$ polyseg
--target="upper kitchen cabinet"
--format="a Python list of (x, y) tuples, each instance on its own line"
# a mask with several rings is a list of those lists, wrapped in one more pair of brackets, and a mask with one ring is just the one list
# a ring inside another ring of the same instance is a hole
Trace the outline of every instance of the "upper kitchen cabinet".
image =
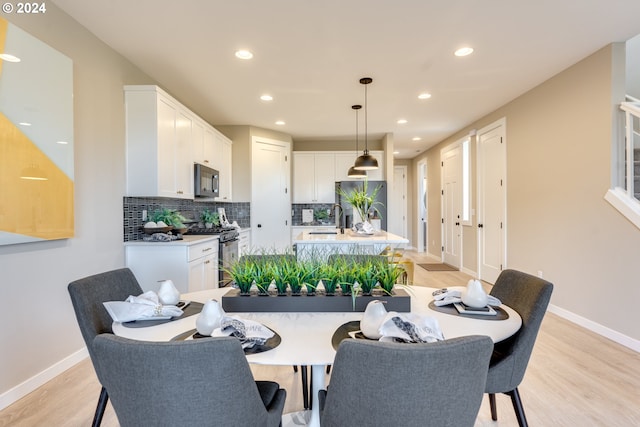
[(219, 172), (219, 196), (214, 200), (230, 202), (232, 198), (232, 141), (216, 129), (205, 122), (201, 121), (197, 121), (194, 125), (194, 161), (216, 170)]
[(165, 92), (156, 86), (125, 86), (127, 189), (127, 196), (153, 196), (192, 199), (194, 195), (193, 172), (194, 149), (193, 142), (194, 135), (193, 126), (198, 117)]
[(213, 168), (219, 171), (219, 196), (217, 200), (225, 202), (232, 202), (232, 141), (217, 130), (212, 128), (212, 133), (210, 136), (214, 145), (214, 154)]
[[(355, 152), (352, 151), (348, 152), (335, 152), (335, 181), (357, 181), (363, 179), (357, 178), (349, 178), (347, 174), (350, 167), (354, 165), (356, 159), (361, 153), (356, 154)], [(380, 181), (385, 180), (384, 167), (384, 151), (370, 151), (370, 154), (375, 157), (378, 162), (379, 168), (375, 170), (371, 170), (367, 171), (367, 179), (371, 181)]]
[(317, 152), (293, 152), (293, 203), (335, 203), (335, 157), (333, 153)]

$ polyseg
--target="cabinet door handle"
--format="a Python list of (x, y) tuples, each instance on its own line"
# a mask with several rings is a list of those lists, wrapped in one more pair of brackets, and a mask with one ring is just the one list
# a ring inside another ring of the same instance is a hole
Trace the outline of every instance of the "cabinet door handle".
[(203, 263), (205, 264), (209, 264), (210, 262), (210, 260), (207, 260)]
[(183, 191), (182, 190), (178, 190), (177, 193), (178, 194), (183, 194)]
[(208, 247), (206, 248), (205, 248), (201, 251), (205, 252), (209, 251), (213, 249), (212, 247)]

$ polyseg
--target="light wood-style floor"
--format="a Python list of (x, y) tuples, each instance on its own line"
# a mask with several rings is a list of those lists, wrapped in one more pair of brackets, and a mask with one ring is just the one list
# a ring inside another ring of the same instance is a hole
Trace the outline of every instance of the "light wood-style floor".
[[(623, 427), (640, 426), (640, 354), (610, 341), (573, 324), (551, 313), (547, 313), (541, 328), (524, 381), (519, 388), (530, 426), (592, 426)], [(0, 426), (58, 426), (65, 427), (90, 426), (100, 388), (90, 361), (87, 359), (9, 407), (0, 412)], [(251, 366), (256, 379), (276, 380), (288, 393), (285, 413), (302, 409), (300, 373), (295, 374), (291, 367)], [(476, 427), (505, 427), (518, 426), (508, 396), (497, 395), (499, 421), (495, 422), (491, 420), (487, 398), (485, 397), (476, 422)], [(423, 286), (440, 287), (465, 285), (470, 276), (459, 272), (428, 272), (416, 265), (414, 282)], [(106, 427), (119, 426), (113, 409), (109, 406), (102, 425)], [(419, 254), (410, 252), (405, 254), (416, 262), (434, 262)]]

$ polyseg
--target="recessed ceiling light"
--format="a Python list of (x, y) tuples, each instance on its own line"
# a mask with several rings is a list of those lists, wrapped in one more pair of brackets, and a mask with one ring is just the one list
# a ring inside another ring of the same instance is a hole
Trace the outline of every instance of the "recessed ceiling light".
[(280, 126), (285, 125), (285, 122), (281, 120), (279, 120), (275, 122), (275, 124)]
[(422, 139), (419, 137), (413, 137), (412, 140), (415, 141), (419, 141)]
[(235, 56), (240, 59), (250, 59), (253, 57), (253, 53), (247, 50), (239, 50), (235, 52)]
[(273, 99), (274, 98), (270, 95), (266, 94), (263, 95), (259, 98), (264, 101), (272, 101)]
[(474, 51), (474, 49), (470, 47), (463, 47), (455, 51), (455, 56), (461, 57), (469, 55)]
[(21, 59), (15, 56), (10, 54), (3, 53), (1, 54), (0, 55), (0, 59), (1, 59), (8, 62), (12, 62), (16, 63), (21, 61)]
[(66, 145), (69, 143), (66, 141), (57, 141), (57, 144)]
[(394, 156), (396, 154), (400, 154), (400, 152), (396, 150), (397, 151), (393, 151)]
[(407, 122), (407, 120), (405, 119), (400, 119), (396, 122), (399, 124), (406, 124)]
[(425, 93), (427, 92), (423, 93), (422, 93), (418, 95), (418, 98), (421, 99), (427, 99), (431, 98), (432, 95), (429, 93)]
[(30, 124), (32, 123), (27, 122), (20, 122), (19, 125), (27, 127), (32, 125)]

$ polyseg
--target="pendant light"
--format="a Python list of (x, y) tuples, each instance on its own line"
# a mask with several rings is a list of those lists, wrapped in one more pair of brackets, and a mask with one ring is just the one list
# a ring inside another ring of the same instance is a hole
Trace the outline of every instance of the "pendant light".
[[(352, 165), (348, 171), (348, 178), (367, 178), (367, 173), (363, 170), (356, 170)], [(358, 110), (363, 107), (360, 105), (353, 105), (352, 108), (356, 113), (356, 157), (358, 154)]]
[(368, 77), (364, 77), (360, 79), (360, 83), (364, 85), (365, 89), (365, 100), (364, 104), (365, 108), (365, 148), (363, 154), (357, 158), (355, 162), (354, 169), (366, 171), (367, 170), (373, 170), (378, 169), (378, 163), (375, 157), (371, 156), (368, 149), (367, 126), (367, 85), (372, 82), (372, 78)]

